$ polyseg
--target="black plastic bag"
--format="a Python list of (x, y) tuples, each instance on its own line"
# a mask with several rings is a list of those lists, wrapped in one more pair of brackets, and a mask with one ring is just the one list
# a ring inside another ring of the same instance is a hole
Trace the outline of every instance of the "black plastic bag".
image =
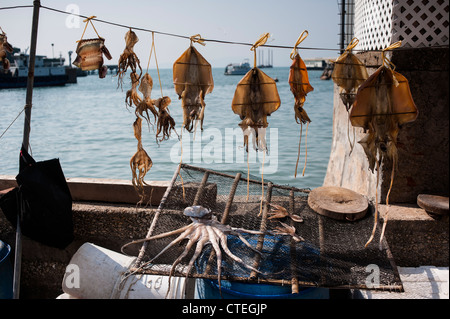
[(22, 148), (20, 156), (20, 171), (16, 178), (18, 186), (4, 196), (0, 200), (0, 206), (4, 214), (15, 228), (17, 224), (17, 216), (20, 216), (20, 224), (22, 234), (30, 238), (46, 245), (63, 249), (73, 241), (72, 198), (64, 175), (58, 159), (53, 159), (45, 161), (37, 162)]

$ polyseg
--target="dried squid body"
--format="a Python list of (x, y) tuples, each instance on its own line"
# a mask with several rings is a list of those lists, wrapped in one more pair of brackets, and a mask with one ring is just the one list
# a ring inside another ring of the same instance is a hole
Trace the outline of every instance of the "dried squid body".
[(391, 160), (395, 159), (397, 155), (397, 136), (401, 125), (415, 120), (418, 115), (418, 111), (412, 97), (407, 79), (402, 75), (383, 65), (359, 87), (354, 104), (350, 113), (350, 120), (352, 125), (356, 127), (361, 127), (369, 134), (360, 141), (364, 149), (369, 160), (371, 170), (374, 170), (377, 152), (380, 156), (386, 156)]
[[(373, 173), (375, 166), (377, 169), (377, 186), (378, 188), (380, 169), (379, 170), (380, 163), (384, 157), (392, 162), (392, 168), (390, 188), (386, 197), (387, 206), (389, 202), (389, 196), (394, 180), (394, 172), (398, 162), (397, 147), (397, 138), (401, 125), (415, 120), (418, 115), (418, 111), (412, 97), (407, 79), (402, 75), (394, 71), (389, 67), (383, 65), (359, 87), (356, 98), (350, 113), (350, 120), (353, 126), (362, 127), (367, 133), (365, 137), (359, 142), (362, 146), (365, 152), (369, 162), (369, 168)], [(378, 208), (378, 198), (376, 198), (375, 221), (371, 236), (366, 244), (366, 248), (374, 237), (377, 226)], [(386, 211), (384, 218), (382, 230), (380, 237), (380, 249), (383, 248), (381, 244), (387, 222), (388, 214)]]
[(234, 113), (239, 115), (242, 121), (240, 125), (244, 133), (244, 145), (248, 151), (248, 138), (249, 134), (253, 135), (254, 140), (253, 147), (266, 150), (265, 133), (265, 129), (268, 127), (267, 116), (269, 116), (279, 108), (281, 101), (276, 86), (276, 82), (262, 71), (255, 67), (246, 74), (240, 81), (237, 86), (232, 102), (232, 109)]
[(357, 88), (369, 77), (365, 66), (353, 53), (346, 51), (335, 61), (332, 76), (332, 78), (335, 84), (339, 86), (341, 99), (346, 107), (348, 112), (355, 100)]
[(291, 67), (290, 66), (289, 81), (290, 89), (294, 96), (295, 100), (295, 106), (294, 106), (296, 122), (304, 124), (311, 121), (303, 107), (304, 103), (306, 99), (306, 95), (310, 92), (314, 90), (310, 83), (305, 63), (301, 58), (298, 53), (294, 58)]
[(13, 53), (13, 47), (7, 42), (7, 38), (6, 34), (2, 31), (2, 33), (0, 33), (0, 62), (2, 62), (4, 70), (8, 70), (10, 66), (10, 62), (6, 57), (8, 52), (9, 53)]
[(203, 56), (191, 45), (175, 62), (173, 66), (173, 80), (175, 91), (182, 101), (183, 117), (183, 126), (187, 131), (192, 132), (194, 128), (195, 121), (200, 121), (201, 128), (203, 131), (203, 125), (204, 113), (206, 104), (204, 100), (206, 94), (211, 93), (214, 87), (211, 66)]
[(84, 39), (79, 41), (76, 50), (77, 56), (73, 63), (76, 66), (80, 68), (85, 71), (95, 70), (99, 70), (99, 77), (102, 78), (106, 76), (107, 67), (103, 65), (103, 53), (108, 60), (112, 60), (112, 57), (104, 44), (105, 39), (101, 38), (97, 38), (95, 39)]

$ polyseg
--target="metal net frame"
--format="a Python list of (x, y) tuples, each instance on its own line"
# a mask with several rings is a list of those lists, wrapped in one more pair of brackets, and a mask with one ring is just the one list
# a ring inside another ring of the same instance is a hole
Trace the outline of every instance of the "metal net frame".
[[(220, 222), (238, 228), (266, 232), (265, 235), (243, 234), (245, 238), (260, 254), (250, 250), (237, 236), (227, 235), (228, 246), (231, 252), (260, 272), (251, 271), (222, 253), (221, 279), (231, 281), (284, 285), (292, 285), (292, 291), (298, 291), (298, 287), (312, 287), (403, 291), (401, 280), (387, 242), (383, 239), (382, 250), (375, 244), (364, 246), (371, 233), (373, 225), (373, 212), (358, 221), (340, 221), (318, 214), (308, 206), (308, 196), (311, 190), (274, 184), (265, 180), (263, 194), (263, 183), (258, 177), (239, 172), (232, 174), (196, 167), (180, 163), (177, 168), (171, 181), (155, 213), (147, 235), (149, 237), (178, 229), (193, 222), (183, 212), (186, 207), (197, 205), (210, 209)], [(172, 247), (151, 263), (148, 262), (178, 236), (172, 236), (142, 243), (136, 260), (129, 270), (135, 274), (169, 275), (173, 263), (184, 250), (186, 243), (182, 242)], [(190, 273), (186, 273), (187, 265), (193, 254), (192, 250), (175, 269), (173, 276), (217, 280), (217, 261), (211, 245), (206, 245), (203, 249)], [(270, 204), (277, 204), (304, 220), (297, 223), (288, 217), (280, 219), (269, 219)], [(299, 242), (288, 236), (272, 235), (281, 222), (294, 226), (297, 234), (305, 240)]]

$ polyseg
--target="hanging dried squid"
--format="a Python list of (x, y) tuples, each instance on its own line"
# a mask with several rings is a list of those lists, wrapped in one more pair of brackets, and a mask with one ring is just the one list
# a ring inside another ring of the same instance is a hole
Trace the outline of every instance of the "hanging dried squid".
[[(334, 61), (334, 67), (332, 75), (333, 82), (339, 87), (339, 95), (348, 112), (352, 106), (355, 100), (357, 91), (360, 85), (369, 77), (365, 65), (352, 53), (352, 49), (360, 42), (357, 38), (353, 38), (343, 53), (338, 59)], [(353, 142), (350, 137), (350, 118), (347, 124), (347, 135), (350, 146), (350, 154), (353, 150), (355, 139), (355, 130), (353, 127)]]
[(212, 92), (214, 87), (214, 83), (212, 75), (211, 66), (207, 61), (195, 48), (192, 44), (193, 40), (204, 45), (201, 38), (198, 35), (191, 37), (191, 46), (175, 61), (173, 68), (173, 80), (175, 91), (182, 101), (183, 117), (183, 126), (188, 132), (192, 132), (196, 121), (200, 122), (201, 131), (203, 129), (203, 123), (205, 107), (205, 95)]
[[(290, 56), (293, 62), (290, 68), (289, 76), (289, 80), (290, 89), (294, 96), (295, 102), (294, 108), (295, 114), (295, 119), (298, 124), (300, 124), (300, 136), (298, 148), (298, 154), (295, 171), (295, 178), (297, 175), (297, 171), (300, 154), (301, 139), (303, 124), (307, 124), (306, 133), (307, 134), (309, 124), (311, 121), (303, 107), (308, 93), (314, 90), (310, 83), (306, 66), (304, 62), (297, 51), (297, 46), (307, 37), (308, 33), (305, 29), (298, 39)], [(306, 166), (307, 150), (305, 153), (305, 165), (303, 171), (304, 176)]]
[(123, 78), (129, 67), (132, 72), (136, 73), (138, 67), (141, 73), (139, 75), (139, 79), (142, 72), (142, 68), (141, 68), (139, 59), (134, 51), (134, 46), (139, 40), (139, 39), (133, 30), (130, 29), (125, 35), (125, 41), (126, 45), (124, 50), (122, 54), (120, 55), (118, 63), (118, 69), (117, 73), (118, 77), (118, 85), (122, 86)]
[[(103, 65), (104, 61), (103, 58), (103, 54), (110, 61), (112, 57), (104, 43), (105, 39), (99, 36), (91, 20), (96, 16), (92, 16), (84, 20), (86, 23), (86, 25), (81, 38), (78, 42), (77, 48), (76, 50), (77, 56), (73, 63), (76, 66), (80, 68), (84, 71), (98, 70), (99, 77), (104, 78), (107, 73), (107, 67)], [(82, 39), (86, 30), (88, 23), (90, 23), (94, 29), (98, 37), (93, 39)]]
[(238, 124), (242, 129), (244, 133), (244, 146), (248, 152), (248, 136), (254, 135), (254, 149), (266, 150), (265, 130), (268, 126), (267, 117), (277, 110), (281, 103), (275, 81), (258, 68), (254, 67), (239, 81), (232, 102), (232, 109), (234, 113), (239, 115), (242, 121)]
[[(392, 188), (394, 177), (394, 172), (398, 162), (397, 145), (397, 138), (400, 129), (403, 124), (415, 121), (418, 115), (418, 110), (413, 100), (408, 81), (404, 76), (393, 70), (392, 64), (385, 56), (385, 51), (400, 47), (401, 43), (400, 41), (383, 50), (383, 65), (363, 83), (362, 83), (357, 92), (356, 98), (350, 113), (350, 120), (353, 126), (363, 128), (367, 133), (365, 137), (359, 142), (362, 146), (369, 161), (369, 168), (373, 173), (375, 166), (377, 170), (377, 188), (378, 188), (380, 164), (384, 158), (392, 163), (391, 184), (386, 199), (386, 205), (389, 205), (389, 195)], [(376, 199), (375, 223), (372, 234), (366, 245), (367, 246), (372, 240), (374, 236), (377, 224), (378, 210), (378, 199)], [(384, 217), (382, 232), (380, 238), (380, 247), (387, 221), (387, 212)]]
[(347, 111), (349, 111), (355, 100), (356, 92), (361, 84), (368, 79), (368, 74), (365, 66), (351, 51), (360, 41), (354, 37), (343, 53), (338, 59), (334, 61), (334, 67), (332, 75), (332, 78), (335, 84), (339, 87), (340, 95), (342, 101), (346, 107)]
[[(256, 48), (265, 44), (270, 34), (265, 32), (251, 48), (254, 53), (254, 67), (244, 75), (237, 85), (232, 102), (232, 109), (234, 113), (240, 116), (241, 121), (238, 125), (242, 128), (244, 135), (244, 144), (247, 154), (247, 165), (248, 169), (247, 178), (247, 200), (249, 196), (249, 175), (248, 152), (249, 136), (253, 135), (253, 146), (256, 151), (263, 150), (264, 158), (267, 151), (266, 138), (266, 129), (268, 126), (267, 118), (280, 107), (281, 103), (275, 80), (270, 77), (257, 67), (256, 58)], [(264, 189), (263, 172), (262, 175), (262, 190), (260, 210), (260, 215), (262, 212), (262, 207), (264, 199)], [(263, 164), (262, 168), (264, 168), (264, 159)]]
[(0, 62), (2, 62), (3, 68), (4, 70), (8, 70), (10, 66), (10, 62), (6, 57), (8, 52), (9, 53), (13, 53), (13, 47), (8, 43), (6, 33), (0, 28), (1, 31), (0, 36)]

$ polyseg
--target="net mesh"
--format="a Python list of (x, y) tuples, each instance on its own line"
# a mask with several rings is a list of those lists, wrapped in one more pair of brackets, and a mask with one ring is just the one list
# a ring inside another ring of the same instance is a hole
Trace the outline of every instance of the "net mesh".
[[(308, 205), (309, 189), (300, 189), (287, 186), (275, 185), (265, 180), (263, 193), (261, 178), (237, 172), (216, 172), (183, 164), (181, 164), (177, 176), (169, 187), (155, 215), (147, 237), (153, 236), (175, 230), (192, 223), (191, 219), (183, 214), (184, 208), (195, 205), (200, 205), (211, 210), (218, 220), (232, 227), (257, 231), (266, 229), (265, 235), (257, 234), (242, 234), (248, 243), (262, 253), (257, 253), (244, 244), (240, 238), (234, 235), (227, 235), (227, 247), (246, 264), (255, 267), (259, 272), (252, 271), (222, 252), (221, 278), (224, 280), (278, 284), (283, 285), (293, 283), (307, 287), (349, 288), (387, 290), (402, 290), (401, 281), (385, 240), (381, 251), (376, 242), (365, 248), (364, 246), (371, 233), (373, 225), (372, 213), (356, 222), (340, 221), (317, 214)], [(174, 240), (178, 235), (148, 241), (143, 244), (133, 269), (135, 273), (169, 275), (172, 265), (185, 249), (187, 240), (173, 246), (149, 264), (149, 261)], [(217, 279), (218, 273), (215, 252), (211, 245), (205, 245), (188, 275), (188, 264), (192, 257), (195, 249), (194, 245), (189, 252), (174, 269), (173, 276), (185, 276), (198, 278)], [(269, 203), (280, 205), (301, 218), (303, 222), (295, 222), (289, 217), (269, 219), (271, 210)], [(296, 241), (290, 236), (277, 235), (273, 233), (282, 222), (295, 227), (295, 233), (303, 238), (303, 241)]]

